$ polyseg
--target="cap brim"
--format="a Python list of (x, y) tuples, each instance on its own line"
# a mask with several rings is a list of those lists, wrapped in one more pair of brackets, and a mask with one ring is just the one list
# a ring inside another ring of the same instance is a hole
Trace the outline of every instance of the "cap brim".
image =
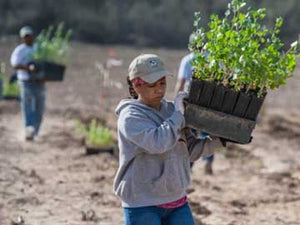
[(156, 72), (143, 76), (140, 77), (141, 79), (148, 83), (153, 83), (162, 78), (166, 76), (173, 76), (173, 74), (165, 70), (160, 71)]
[(27, 36), (33, 36), (33, 33), (26, 33), (19, 36), (22, 38), (23, 38)]

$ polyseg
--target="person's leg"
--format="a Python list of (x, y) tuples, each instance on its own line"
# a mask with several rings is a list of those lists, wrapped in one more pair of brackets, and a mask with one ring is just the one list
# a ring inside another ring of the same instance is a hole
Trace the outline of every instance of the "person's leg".
[(45, 85), (43, 84), (38, 84), (36, 90), (36, 98), (37, 102), (36, 107), (36, 119), (35, 130), (35, 134), (38, 135), (38, 134), (43, 117), (45, 106)]
[(28, 140), (33, 139), (34, 134), (35, 118), (35, 98), (32, 87), (32, 84), (26, 81), (19, 81), (21, 100), (21, 107), (25, 130), (26, 139)]
[(0, 77), (0, 101), (2, 99), (3, 93), (3, 86), (2, 77)]
[(128, 208), (123, 208), (125, 219), (125, 225), (146, 225), (144, 224), (151, 225), (161, 225), (161, 217), (163, 213), (165, 210), (161, 208), (155, 206), (152, 206), (148, 207)]
[(194, 221), (191, 210), (187, 202), (186, 204), (180, 207), (173, 209), (168, 210), (169, 212), (167, 215), (166, 213), (164, 218), (163, 216), (162, 225), (194, 225)]
[(203, 159), (206, 161), (205, 168), (205, 174), (212, 175), (213, 173), (213, 169), (212, 167), (214, 159), (214, 154), (210, 156)]
[(191, 172), (192, 170), (194, 163), (195, 162), (190, 162), (190, 166)]

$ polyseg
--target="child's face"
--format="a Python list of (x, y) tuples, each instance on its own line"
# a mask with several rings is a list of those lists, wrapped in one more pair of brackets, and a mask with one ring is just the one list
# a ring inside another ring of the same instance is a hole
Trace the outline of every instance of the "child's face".
[(144, 101), (146, 103), (153, 104), (158, 103), (158, 105), (164, 96), (166, 91), (166, 78), (164, 77), (154, 83), (149, 84), (145, 84), (134, 86), (134, 88), (140, 99)]

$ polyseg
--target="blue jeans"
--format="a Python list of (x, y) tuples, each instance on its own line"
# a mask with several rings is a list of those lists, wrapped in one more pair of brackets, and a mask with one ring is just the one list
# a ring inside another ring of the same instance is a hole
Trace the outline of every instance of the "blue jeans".
[[(205, 157), (202, 159), (206, 161), (206, 163), (211, 163), (212, 164), (214, 160), (214, 154), (210, 155), (212, 156)], [(190, 168), (193, 168), (194, 162), (190, 162)]]
[(35, 135), (37, 135), (42, 121), (45, 105), (45, 85), (43, 82), (29, 81), (23, 81), (22, 79), (19, 83), (21, 95), (21, 106), (23, 118), (25, 126), (26, 127), (30, 126), (34, 127), (35, 133)]
[(193, 217), (188, 203), (180, 207), (172, 209), (166, 209), (154, 206), (145, 207), (131, 208), (124, 208), (125, 221), (125, 225), (194, 225)]
[(208, 162), (209, 163), (213, 163), (214, 159), (214, 154), (212, 154), (212, 155), (204, 158), (204, 160)]

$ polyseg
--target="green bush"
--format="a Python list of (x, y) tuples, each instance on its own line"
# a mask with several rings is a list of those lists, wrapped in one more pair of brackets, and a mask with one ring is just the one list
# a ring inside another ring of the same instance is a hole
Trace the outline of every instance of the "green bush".
[(6, 81), (4, 81), (3, 84), (3, 96), (19, 97), (20, 95), (20, 90), (18, 85), (15, 81), (15, 83), (10, 84)]
[(60, 23), (55, 30), (54, 26), (50, 26), (46, 29), (42, 30), (42, 32), (37, 36), (36, 41), (36, 49), (33, 55), (34, 59), (38, 61), (47, 61), (59, 64), (65, 65), (69, 62), (68, 61), (70, 54), (70, 39), (72, 31), (70, 29), (64, 34), (63, 29), (64, 31), (64, 24)]
[(113, 141), (112, 136), (110, 129), (107, 128), (101, 125), (94, 119), (87, 125), (83, 124), (84, 123), (78, 122), (78, 124), (77, 129), (79, 133), (83, 134), (85, 138), (85, 143), (90, 146), (99, 147), (107, 147), (111, 145)]
[(20, 96), (20, 92), (18, 84), (15, 82), (11, 84), (9, 82), (6, 75), (5, 74), (5, 64), (3, 63), (1, 63), (0, 74), (0, 78), (2, 85), (2, 93), (0, 93), (0, 96), (5, 96), (18, 97)]
[(245, 9), (246, 5), (246, 0), (233, 0), (228, 4), (228, 8), (223, 19), (220, 19), (218, 15), (213, 14), (210, 18), (209, 28), (206, 31), (200, 27), (200, 13), (195, 13), (195, 20), (194, 24), (195, 30), (195, 37), (188, 47), (195, 52), (196, 57), (192, 63), (194, 71), (193, 77), (197, 79), (212, 81), (223, 84), (226, 87), (233, 88), (238, 91), (242, 90), (246, 92), (253, 91), (259, 96), (264, 95), (268, 89), (275, 89), (286, 83), (287, 78), (291, 77), (296, 67), (297, 58), (299, 58), (299, 41), (293, 42), (288, 50), (284, 53), (283, 49), (284, 45), (278, 36), (283, 22), (282, 18), (278, 17), (273, 28), (269, 29), (261, 23), (266, 16), (264, 8), (256, 10), (249, 8)]

